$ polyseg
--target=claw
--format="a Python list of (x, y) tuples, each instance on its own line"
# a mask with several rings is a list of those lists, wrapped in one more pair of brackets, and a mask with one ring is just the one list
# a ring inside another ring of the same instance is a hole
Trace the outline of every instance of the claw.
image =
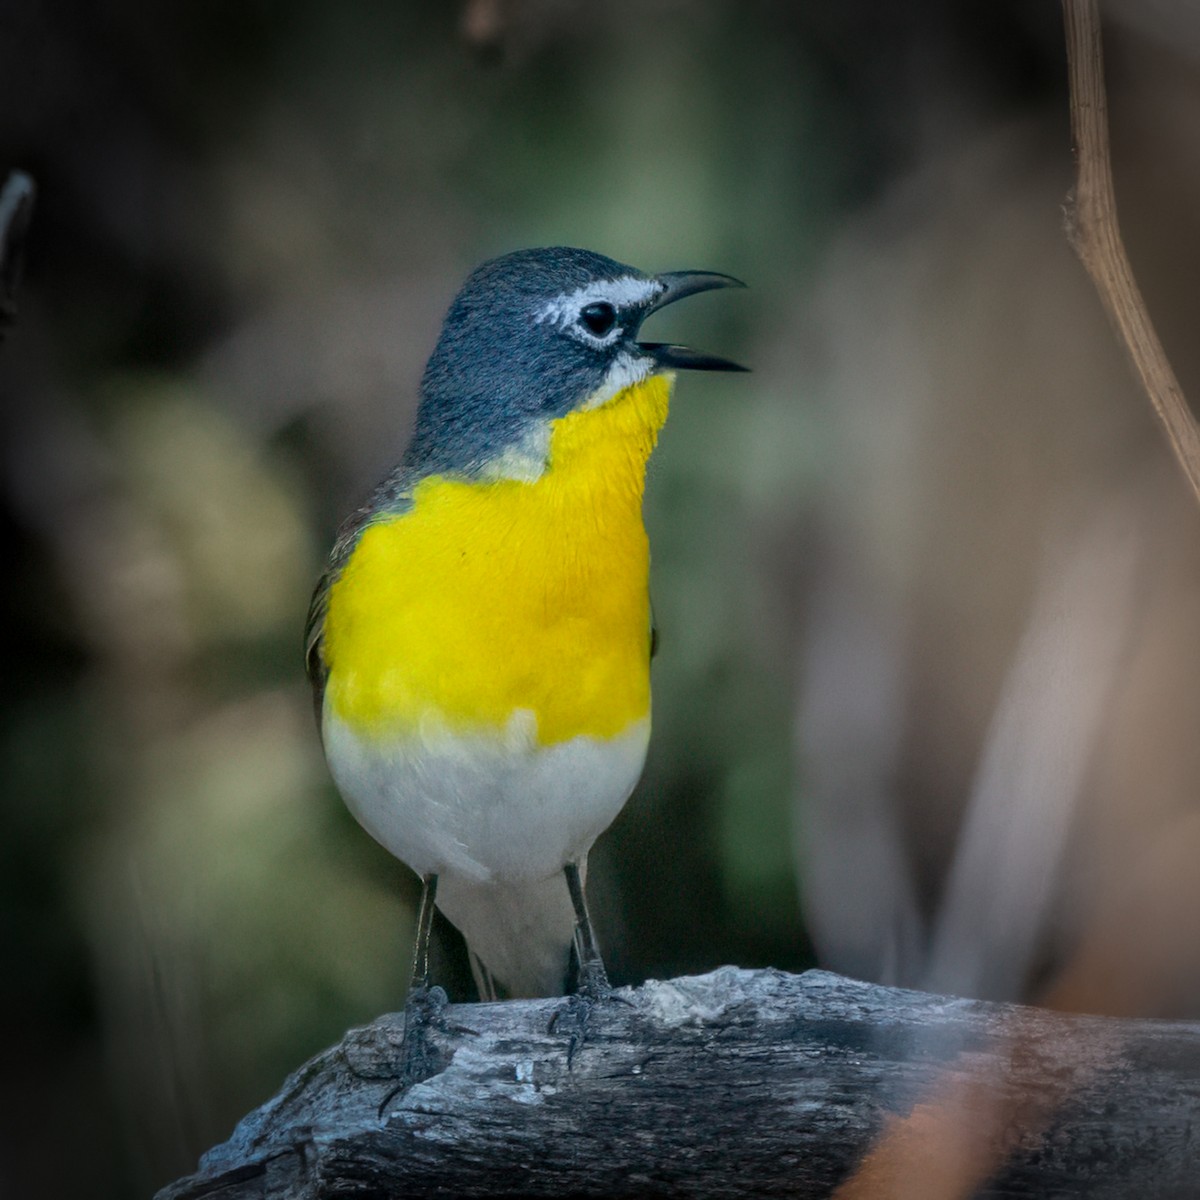
[(599, 1008), (616, 1003), (632, 1006), (632, 1002), (612, 988), (601, 965), (598, 975), (581, 971), (578, 991), (567, 997), (562, 1006), (553, 1015), (548, 1027), (548, 1033), (564, 1032), (568, 1036), (567, 1059), (568, 1071), (572, 1066), (576, 1055), (586, 1043), (588, 1027), (593, 1014)]
[(556, 1011), (548, 1025), (548, 1033), (565, 1032), (568, 1038), (567, 1055), (567, 1068), (571, 1069), (577, 1052), (581, 1049), (586, 1038), (587, 1027), (597, 1000), (587, 995), (582, 990), (567, 997), (563, 1006)]
[(584, 963), (579, 967), (577, 993), (581, 997), (594, 1002), (606, 1000), (612, 996), (613, 990), (602, 961), (597, 959)]
[(413, 1086), (439, 1073), (445, 1066), (444, 1056), (432, 1043), (429, 1037), (430, 1028), (442, 1028), (441, 1015), (448, 1002), (446, 993), (442, 987), (421, 985), (412, 989), (405, 1005), (405, 1028), (400, 1055), (399, 1082), (387, 1094), (379, 1105), (378, 1115), (382, 1120), (384, 1112), (393, 1099)]

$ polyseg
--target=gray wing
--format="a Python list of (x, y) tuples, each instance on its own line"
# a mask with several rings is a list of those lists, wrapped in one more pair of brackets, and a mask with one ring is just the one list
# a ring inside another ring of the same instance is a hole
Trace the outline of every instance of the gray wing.
[(313, 690), (314, 707), (318, 728), (322, 725), (323, 698), (329, 671), (324, 655), (323, 636), (330, 591), (348, 560), (362, 532), (379, 514), (378, 510), (366, 506), (357, 510), (343, 524), (339, 531), (326, 568), (318, 580), (310, 602), (304, 632), (304, 658), (307, 675)]
[(311, 598), (304, 631), (304, 656), (307, 675), (313, 690), (314, 708), (318, 726), (321, 727), (324, 690), (328, 674), (328, 670), (323, 657), (323, 633), (325, 616), (327, 611), (329, 590), (333, 581), (333, 572), (328, 568), (320, 577)]
[(402, 464), (378, 486), (369, 503), (359, 508), (340, 526), (327, 566), (318, 581), (310, 601), (304, 632), (304, 655), (307, 674), (313, 689), (314, 705), (318, 728), (322, 722), (323, 700), (329, 669), (323, 652), (323, 636), (330, 591), (350, 557), (364, 529), (374, 521), (402, 512), (410, 506), (412, 477)]

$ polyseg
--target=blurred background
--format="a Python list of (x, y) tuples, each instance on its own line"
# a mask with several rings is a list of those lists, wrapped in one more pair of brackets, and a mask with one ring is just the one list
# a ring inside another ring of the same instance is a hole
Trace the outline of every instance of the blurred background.
[[(654, 741), (644, 783), (594, 854), (591, 890), (602, 941), (618, 983), (738, 965), (824, 966), (883, 982), (1106, 1012), (1197, 1016), (1200, 1003), (1200, 516), (1062, 235), (1060, 207), (1072, 180), (1059, 7), (1039, 0), (996, 6), (851, 0), (835, 5), (736, 0), (484, 0), (415, 4), (0, 0), (0, 172), (24, 168), (40, 186), (17, 323), (0, 350), (0, 517), (7, 535), (0, 777), (0, 995), (10, 1039), (1, 1074), (0, 1188), (5, 1194), (139, 1196), (178, 1175), (309, 1055), (403, 1001), (416, 886), (342, 810), (321, 760), (299, 649), (308, 596), (337, 523), (403, 450), (422, 366), (452, 293), (475, 262), (522, 245), (579, 244), (647, 269), (708, 268), (740, 276), (752, 289), (663, 313), (653, 331), (753, 364), (753, 376), (683, 378), (646, 496), (658, 624)], [(1186, 392), (1200, 395), (1200, 19), (1183, 0), (1131, 1), (1107, 9), (1118, 200), (1135, 269)], [(461, 999), (470, 995), (460, 948), (443, 928), (437, 973)]]

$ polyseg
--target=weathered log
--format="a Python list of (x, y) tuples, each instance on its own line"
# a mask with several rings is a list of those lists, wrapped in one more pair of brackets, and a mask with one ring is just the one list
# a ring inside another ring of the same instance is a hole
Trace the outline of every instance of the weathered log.
[(431, 1036), (440, 1069), (424, 1081), (387, 1100), (396, 1083), (404, 1017), (392, 1014), (356, 1030), (291, 1076), (278, 1095), (242, 1121), (229, 1141), (205, 1154), (198, 1173), (161, 1191), (158, 1200), (406, 1196), (826, 1196), (841, 1184), (839, 1195), (1200, 1197), (1200, 1024), (1090, 1017), (900, 991), (814, 971), (799, 976), (726, 967), (701, 977), (646, 983), (592, 1009), (582, 1043), (568, 1061), (572, 1021), (567, 1002), (554, 1000), (447, 1006)]

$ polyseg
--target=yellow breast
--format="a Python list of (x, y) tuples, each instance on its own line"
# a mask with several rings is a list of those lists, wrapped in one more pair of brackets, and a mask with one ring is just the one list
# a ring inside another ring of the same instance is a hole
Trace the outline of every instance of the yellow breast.
[(429, 476), (415, 486), (408, 510), (368, 525), (330, 594), (324, 633), (324, 656), (330, 672), (324, 701), (340, 719), (364, 734), (387, 738), (430, 727), (471, 730), (503, 728), (518, 709), (536, 717), (538, 741), (548, 746), (582, 734), (609, 738), (649, 713), (649, 551), (641, 514), (645, 466), (667, 414), (670, 379), (655, 377), (625, 390), (597, 409), (572, 413), (552, 425), (548, 469), (534, 482), (505, 479), (483, 482)]

